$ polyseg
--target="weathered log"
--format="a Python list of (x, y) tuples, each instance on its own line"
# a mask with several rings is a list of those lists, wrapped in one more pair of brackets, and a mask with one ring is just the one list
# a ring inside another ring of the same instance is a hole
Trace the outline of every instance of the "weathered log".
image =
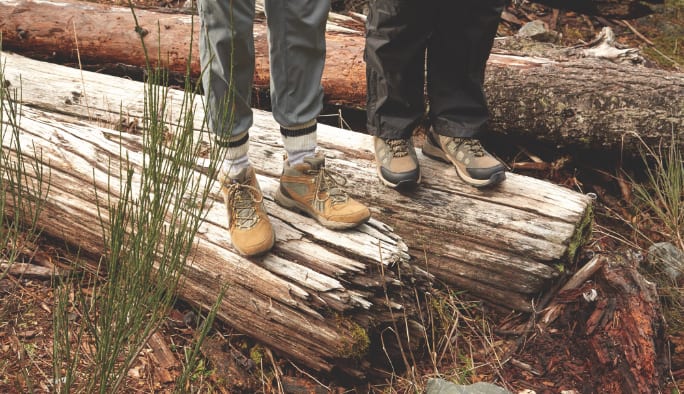
[(622, 19), (632, 19), (651, 14), (655, 12), (649, 4), (663, 4), (664, 0), (583, 0), (536, 0), (532, 2), (560, 9), (570, 10), (589, 15), (597, 15), (611, 18)]
[[(410, 266), (405, 244), (383, 223), (373, 220), (352, 232), (334, 232), (320, 227), (310, 219), (293, 214), (274, 204), (270, 198), (266, 203), (278, 236), (278, 243), (274, 252), (258, 259), (245, 259), (236, 254), (231, 247), (227, 236), (225, 209), (219, 201), (218, 185), (214, 185), (207, 218), (200, 229), (192, 265), (185, 268), (180, 295), (191, 303), (205, 307), (211, 306), (222, 288), (227, 285), (224, 300), (218, 312), (220, 318), (270, 347), (314, 369), (330, 372), (335, 366), (353, 375), (363, 375), (357, 364), (365, 356), (368, 338), (375, 329), (395, 323), (395, 316), (413, 316), (412, 305), (403, 301), (401, 293), (403, 287), (427, 287), (430, 276), (419, 268)], [(133, 164), (136, 173), (140, 173), (143, 161), (140, 135), (121, 135), (126, 147), (123, 158), (118, 131), (86, 123), (71, 115), (49, 112), (28, 106), (38, 103), (27, 98), (20, 114), (20, 142), (25, 158), (41, 160), (49, 174), (50, 190), (40, 222), (44, 234), (63, 239), (85, 253), (98, 256), (104, 249), (99, 211), (109, 206), (108, 196), (118, 200), (121, 161)], [(3, 119), (3, 150), (16, 155), (8, 114)], [(259, 175), (262, 187), (272, 195), (276, 186), (275, 179)], [(55, 111), (64, 104), (64, 97), (59, 94), (52, 97), (58, 101), (42, 106)], [(17, 74), (3, 75), (10, 86), (22, 86)], [(142, 99), (141, 84), (127, 85)], [(47, 81), (37, 76), (38, 87), (45, 92)], [(73, 89), (62, 85), (57, 88), (63, 94), (72, 94)], [(28, 88), (21, 93), (35, 96), (39, 92)], [(119, 82), (114, 79), (105, 82), (110, 87)], [(61, 78), (57, 77), (53, 82), (59, 86)], [(409, 329), (420, 328), (413, 323)], [(423, 335), (414, 329), (413, 335)], [(36, 177), (29, 168), (28, 175)]]
[[(591, 198), (537, 179), (511, 174), (500, 188), (479, 190), (466, 186), (455, 177), (453, 168), (420, 156), (425, 181), (419, 189), (402, 194), (391, 192), (376, 182), (370, 136), (320, 125), (319, 142), (331, 155), (345, 158), (335, 164), (348, 177), (349, 187), (358, 198), (369, 203), (375, 217), (393, 225), (409, 246), (412, 254), (441, 280), (470, 290), (486, 299), (512, 309), (532, 310), (531, 300), (559, 277), (555, 266), (572, 261), (582, 244), (591, 223)], [(122, 116), (136, 118), (143, 117), (143, 91), (140, 83), (30, 60), (17, 55), (6, 54), (6, 79), (14, 86), (21, 84), (26, 105), (67, 113), (102, 124), (118, 125)], [(282, 165), (275, 150), (282, 145), (271, 114), (256, 110), (252, 135), (250, 155), (260, 173), (274, 179), (280, 175)], [(170, 102), (181, 103), (179, 93), (172, 90)], [(201, 124), (203, 113), (199, 107), (196, 116), (196, 124)], [(266, 188), (272, 187), (276, 182), (265, 182)]]
[[(553, 59), (516, 56), (509, 48), (506, 55), (493, 54), (490, 59), (485, 85), (492, 112), (491, 131), (515, 137), (530, 138), (561, 148), (622, 151), (635, 154), (640, 147), (639, 136), (652, 146), (664, 141), (666, 147), (673, 134), (684, 147), (684, 74), (614, 63), (567, 53)], [(115, 64), (120, 63), (143, 67), (145, 58), (130, 8), (66, 1), (56, 3), (27, 0), (0, 0), (0, 30), (3, 34), (4, 48), (47, 60), (76, 62), (78, 54), (83, 64)], [(322, 82), (328, 104), (356, 108), (365, 108), (365, 78), (363, 22), (338, 15), (329, 25), (327, 36), (327, 60)], [(164, 14), (136, 9), (137, 20), (145, 33), (144, 38), (152, 64), (163, 62), (174, 72), (185, 73), (187, 66), (195, 77), (200, 71), (197, 52), (198, 22), (189, 15)], [(266, 29), (263, 22), (255, 24), (256, 65), (255, 88), (268, 89), (269, 81)], [(526, 47), (518, 46), (518, 54), (526, 54)], [(559, 53), (547, 45), (546, 51)]]
[[(213, 205), (201, 234), (195, 266), (188, 268), (182, 298), (205, 307), (211, 304), (222, 282), (230, 283), (219, 317), (276, 349), (311, 367), (327, 370), (341, 362), (341, 346), (352, 344), (349, 331), (329, 314), (336, 313), (368, 331), (390, 322), (401, 308), (411, 317), (413, 301), (399, 298), (401, 288), (411, 281), (424, 288), (428, 272), (443, 282), (507, 309), (531, 311), (535, 300), (560, 279), (559, 268), (573, 261), (591, 225), (591, 199), (576, 192), (536, 179), (513, 174), (497, 189), (476, 190), (459, 181), (452, 167), (420, 157), (425, 179), (421, 187), (404, 195), (387, 189), (376, 181), (370, 136), (320, 125), (319, 142), (332, 167), (347, 177), (350, 194), (370, 205), (375, 220), (356, 231), (340, 233), (325, 230), (310, 219), (293, 214), (272, 203), (270, 196), (274, 193), (282, 166), (282, 144), (271, 114), (255, 110), (255, 124), (251, 131), (250, 155), (268, 200), (267, 208), (274, 221), (278, 239), (274, 252), (261, 259), (249, 260), (238, 257), (230, 247), (224, 225), (225, 214), (220, 203)], [(118, 127), (123, 119), (140, 119), (143, 115), (144, 88), (141, 83), (26, 59), (17, 55), (3, 54), (4, 78), (11, 87), (20, 88), (24, 104), (21, 139), (27, 153), (38, 147), (52, 170), (52, 189), (43, 223), (46, 232), (78, 244), (82, 249), (96, 253), (102, 248), (96, 214), (94, 183), (101, 196), (106, 195), (106, 166), (101, 161), (110, 157), (115, 166), (120, 155), (117, 132), (100, 126)], [(133, 161), (139, 160), (140, 136), (123, 134), (122, 141)], [(171, 114), (178, 115), (183, 93), (170, 89), (167, 99)], [(383, 296), (387, 290), (390, 304), (397, 308), (392, 317)], [(202, 124), (203, 112), (198, 104), (195, 125)], [(404, 241), (414, 262), (408, 264)], [(393, 224), (397, 236), (382, 222)]]

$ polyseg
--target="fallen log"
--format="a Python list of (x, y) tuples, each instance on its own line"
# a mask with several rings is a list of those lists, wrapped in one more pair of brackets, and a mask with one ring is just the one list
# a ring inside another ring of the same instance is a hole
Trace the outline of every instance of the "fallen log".
[[(426, 272), (448, 286), (468, 291), (473, 295), (507, 310), (533, 311), (536, 300), (561, 280), (563, 266), (573, 263), (588, 234), (592, 218), (591, 198), (541, 180), (512, 174), (498, 189), (476, 190), (459, 181), (452, 167), (420, 157), (425, 180), (419, 189), (402, 194), (387, 189), (376, 180), (370, 136), (320, 125), (319, 144), (334, 169), (347, 177), (350, 194), (370, 205), (374, 220), (359, 231), (339, 233), (327, 231), (308, 219), (281, 209), (271, 201), (282, 167), (282, 147), (276, 124), (269, 113), (257, 110), (251, 134), (250, 154), (267, 197), (267, 207), (275, 222), (278, 239), (274, 252), (258, 262), (237, 257), (227, 241), (221, 204), (212, 207), (206, 229), (199, 235), (201, 256), (189, 271), (181, 297), (205, 307), (211, 304), (222, 280), (231, 284), (219, 317), (270, 346), (310, 366), (328, 371), (339, 361), (339, 343), (349, 343), (349, 337), (331, 319), (324, 319), (332, 309), (368, 331), (393, 321), (383, 296), (385, 287), (390, 286), (390, 304), (410, 314), (412, 310), (409, 299), (399, 297), (401, 288), (412, 282), (420, 289), (429, 281)], [(55, 189), (48, 201), (52, 204), (43, 223), (47, 231), (96, 253), (102, 248), (94, 223), (87, 226), (81, 216), (93, 218), (96, 203), (92, 189), (94, 167), (97, 180), (107, 174), (95, 157), (118, 159), (119, 147), (106, 137), (120, 134), (110, 129), (143, 117), (143, 83), (31, 60), (17, 55), (3, 54), (5, 84), (21, 89), (21, 97), (25, 106), (22, 121), (22, 140), (29, 152), (35, 142), (53, 171)], [(140, 136), (123, 134), (123, 145), (133, 157), (140, 151)], [(177, 117), (183, 93), (170, 89), (167, 100)], [(318, 279), (315, 284), (294, 275), (295, 267)], [(204, 116), (200, 105), (195, 113), (195, 125), (200, 126)], [(383, 222), (395, 227), (392, 232)]]
[[(651, 146), (668, 145), (673, 135), (684, 149), (684, 74), (628, 65), (587, 57), (579, 51), (563, 52), (549, 45), (532, 50), (519, 42), (490, 57), (485, 86), (492, 111), (491, 131), (516, 138), (536, 140), (560, 148), (621, 152), (636, 154), (641, 146), (638, 136)], [(72, 1), (38, 2), (31, 0), (0, 0), (0, 29), (6, 49), (49, 61), (104, 65), (121, 64), (143, 67), (145, 57), (131, 12), (128, 8)], [(328, 26), (327, 41), (327, 60), (322, 82), (328, 104), (348, 108), (365, 108), (365, 76), (363, 22), (338, 15)], [(136, 10), (137, 19), (145, 34), (144, 39), (152, 64), (163, 63), (176, 73), (185, 73), (187, 66), (194, 77), (200, 73), (197, 51), (198, 21), (189, 15), (165, 14), (144, 10)], [(255, 25), (256, 65), (255, 89), (268, 89), (269, 83), (267, 42), (265, 25), (261, 19)], [(553, 60), (544, 55), (554, 52)], [(516, 55), (534, 53), (535, 57)]]
[(663, 4), (665, 0), (648, 0), (644, 1), (640, 0), (575, 0), (571, 1), (567, 0), (535, 0), (533, 2), (564, 10), (570, 10), (589, 15), (595, 15), (612, 18), (621, 19), (633, 19), (654, 13), (654, 11), (650, 4)]
[[(412, 306), (402, 301), (400, 288), (410, 286), (427, 287), (429, 275), (416, 267), (409, 266), (405, 244), (385, 225), (375, 219), (354, 232), (342, 233), (326, 230), (314, 224), (312, 220), (294, 215), (278, 206), (269, 198), (266, 204), (278, 236), (278, 244), (273, 253), (259, 259), (245, 259), (236, 254), (230, 246), (225, 225), (225, 211), (215, 186), (207, 219), (200, 228), (192, 264), (184, 270), (180, 296), (193, 304), (207, 308), (215, 303), (217, 294), (226, 286), (226, 294), (218, 312), (218, 317), (263, 343), (312, 368), (329, 372), (335, 367), (354, 375), (363, 375), (357, 364), (367, 351), (368, 337), (375, 330), (394, 322), (393, 316), (413, 315)], [(75, 117), (27, 107), (21, 109), (20, 143), (24, 157), (43, 160), (50, 179), (50, 190), (40, 222), (43, 233), (66, 241), (88, 255), (99, 256), (104, 249), (99, 211), (109, 206), (106, 195), (118, 200), (121, 160), (134, 164), (135, 173), (140, 173), (142, 162), (140, 135), (122, 137), (129, 148), (123, 152), (127, 159), (122, 159), (118, 131), (87, 124)], [(260, 183), (271, 196), (276, 186), (274, 179), (260, 176)], [(15, 153), (11, 133), (3, 131), (3, 148)], [(29, 177), (36, 176), (29, 170)]]

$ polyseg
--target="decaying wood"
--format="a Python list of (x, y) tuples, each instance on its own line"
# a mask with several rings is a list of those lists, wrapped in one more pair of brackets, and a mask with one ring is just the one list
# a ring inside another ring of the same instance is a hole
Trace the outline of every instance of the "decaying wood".
[(595, 278), (596, 286), (599, 290), (599, 298), (593, 306), (593, 310), (581, 328), (587, 337), (595, 358), (595, 374), (602, 382), (595, 387), (601, 387), (608, 392), (641, 393), (658, 392), (669, 368), (664, 338), (665, 326), (655, 285), (637, 271), (638, 259), (629, 253), (613, 254), (608, 262), (598, 272)]
[[(595, 256), (588, 262), (569, 279), (558, 292), (558, 297), (563, 297), (565, 293), (575, 291), (594, 275), (595, 272), (605, 264), (606, 257), (602, 255)], [(558, 299), (554, 299), (544, 310), (540, 323), (542, 329), (544, 329), (556, 319), (563, 309), (563, 305)]]
[(154, 361), (154, 374), (158, 382), (164, 384), (174, 382), (178, 374), (182, 367), (175, 355), (170, 349), (163, 335), (158, 331), (152, 335), (148, 341), (148, 345), (151, 349), (150, 356)]
[[(402, 298), (401, 290), (411, 284), (419, 289), (427, 287), (428, 273), (440, 281), (508, 309), (531, 311), (535, 299), (559, 279), (558, 267), (573, 261), (591, 226), (591, 198), (543, 181), (513, 174), (498, 188), (479, 191), (460, 182), (452, 167), (420, 156), (424, 181), (419, 189), (401, 194), (383, 187), (376, 179), (370, 136), (320, 125), (318, 133), (320, 149), (326, 154), (329, 166), (346, 177), (351, 195), (370, 205), (374, 219), (356, 231), (338, 232), (326, 230), (310, 219), (291, 213), (271, 201), (282, 169), (282, 146), (277, 126), (269, 113), (255, 110), (255, 124), (251, 130), (250, 159), (255, 166), (278, 237), (274, 251), (261, 259), (249, 260), (235, 255), (228, 240), (223, 209), (217, 189), (206, 222), (198, 235), (199, 243), (193, 266), (188, 268), (181, 297), (205, 307), (211, 305), (223, 282), (230, 284), (218, 316), (233, 326), (310, 367), (326, 370), (346, 360), (342, 349), (354, 344), (351, 331), (358, 326), (370, 332), (406, 313), (410, 320), (415, 297)], [(95, 187), (100, 197), (107, 194), (108, 159), (116, 169), (120, 154), (119, 138), (134, 163), (140, 163), (140, 135), (122, 134), (101, 126), (121, 124), (121, 119), (141, 119), (143, 115), (144, 89), (141, 83), (26, 59), (18, 55), (4, 54), (5, 78), (11, 87), (21, 88), (24, 105), (20, 136), (26, 153), (39, 148), (52, 171), (52, 187), (42, 224), (47, 232), (79, 245), (82, 249), (96, 253), (103, 248), (96, 213)], [(170, 114), (177, 116), (183, 92), (169, 90), (167, 100)], [(203, 112), (200, 104), (195, 113), (195, 126), (202, 124)], [(417, 331), (420, 325), (409, 324)]]
[[(667, 146), (673, 134), (684, 144), (684, 74), (628, 65), (588, 57), (584, 51), (566, 51), (550, 60), (546, 53), (560, 54), (559, 50), (547, 44), (536, 50), (519, 43), (508, 46), (504, 53), (493, 54), (490, 58), (485, 87), (492, 111), (491, 131), (517, 138), (531, 138), (560, 148), (622, 151), (636, 153), (641, 144), (635, 136), (641, 136), (649, 145), (656, 146), (662, 141)], [(130, 8), (71, 1), (0, 0), (0, 29), (3, 35), (3, 48), (45, 60), (77, 63), (77, 53), (83, 64), (123, 64), (143, 67), (145, 58)], [(327, 40), (327, 60), (322, 82), (329, 105), (364, 109), (366, 100), (363, 23), (357, 19), (337, 15), (328, 25)], [(145, 32), (144, 41), (153, 65), (161, 61), (175, 72), (184, 73), (189, 66), (192, 76), (198, 76), (200, 71), (197, 49), (199, 23), (188, 15), (166, 14), (144, 10), (136, 10), (137, 19)], [(269, 89), (268, 56), (265, 23), (261, 18), (255, 25), (256, 67), (254, 83), (257, 89)]]
[(28, 263), (22, 263), (14, 262), (11, 264), (4, 262), (0, 262), (0, 273), (6, 273), (14, 276), (31, 278), (48, 279), (63, 276), (64, 274), (61, 269), (56, 267), (50, 268)]

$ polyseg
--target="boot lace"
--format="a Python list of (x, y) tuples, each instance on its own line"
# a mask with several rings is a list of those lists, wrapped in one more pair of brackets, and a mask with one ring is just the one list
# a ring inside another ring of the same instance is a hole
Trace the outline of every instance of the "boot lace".
[(478, 139), (470, 138), (454, 138), (454, 142), (456, 143), (457, 147), (464, 146), (471, 153), (476, 157), (481, 157), (485, 155), (485, 151), (483, 147)]
[(409, 154), (409, 139), (389, 139), (384, 141), (389, 147), (392, 153), (393, 157), (403, 157)]
[[(323, 202), (330, 198), (332, 205), (344, 203), (348, 200), (348, 194), (341, 188), (347, 183), (347, 179), (343, 175), (329, 170), (324, 167), (322, 167), (316, 170), (310, 170), (308, 173), (316, 176), (316, 187), (315, 200), (318, 202)], [(325, 195), (325, 198), (320, 198), (319, 195)]]
[(253, 186), (236, 182), (228, 185), (228, 206), (231, 210), (231, 223), (242, 229), (247, 229), (256, 225), (259, 219), (256, 210), (257, 204), (262, 203), (263, 197), (259, 190)]

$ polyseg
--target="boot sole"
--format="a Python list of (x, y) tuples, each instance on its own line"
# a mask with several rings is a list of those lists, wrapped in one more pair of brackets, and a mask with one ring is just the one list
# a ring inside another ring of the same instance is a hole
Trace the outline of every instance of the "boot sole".
[(295, 200), (288, 197), (281, 192), (280, 188), (277, 189), (274, 199), (277, 204), (289, 210), (303, 214), (313, 218), (326, 228), (337, 230), (350, 229), (358, 226), (368, 221), (370, 217), (358, 223), (351, 223), (332, 221), (328, 220), (312, 211), (305, 205)]
[(458, 176), (466, 183), (477, 188), (483, 188), (493, 186), (498, 184), (505, 180), (505, 171), (496, 172), (487, 179), (477, 179), (469, 176), (465, 167), (457, 161), (450, 160), (441, 148), (434, 146), (428, 139), (423, 146), (422, 151), (424, 155), (432, 159), (452, 164), (455, 168)]
[(378, 177), (384, 185), (394, 189), (412, 188), (420, 184), (423, 175), (419, 172), (417, 180), (409, 180), (401, 181), (397, 183), (393, 183), (389, 181), (382, 176), (381, 165), (377, 163), (376, 170)]

